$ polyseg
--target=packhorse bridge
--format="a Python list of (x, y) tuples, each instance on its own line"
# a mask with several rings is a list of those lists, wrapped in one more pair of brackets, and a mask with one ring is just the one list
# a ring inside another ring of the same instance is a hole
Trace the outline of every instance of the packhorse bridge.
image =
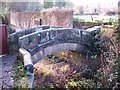
[(95, 44), (98, 39), (98, 38), (95, 37), (98, 32), (99, 34), (100, 28), (101, 27), (97, 26), (93, 27), (86, 30), (71, 28), (64, 28), (56, 26), (37, 26), (39, 27), (30, 28), (11, 34), (10, 39), (11, 37), (11, 42), (13, 42), (17, 47), (18, 45), (19, 52), (21, 53), (24, 60), (24, 64), (28, 80), (28, 83), (30, 88), (33, 87), (34, 78), (34, 74), (33, 69), (34, 71), (34, 67), (33, 65), (38, 62), (45, 57), (53, 53), (59, 52), (64, 50), (68, 50), (75, 51), (85, 54), (87, 53), (87, 50), (92, 50), (90, 51), (94, 52), (96, 51)]

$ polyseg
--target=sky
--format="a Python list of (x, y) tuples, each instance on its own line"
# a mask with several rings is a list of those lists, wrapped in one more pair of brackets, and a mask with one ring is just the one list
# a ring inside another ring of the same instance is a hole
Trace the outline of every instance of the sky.
[(76, 6), (79, 5), (87, 6), (86, 5), (93, 7), (97, 6), (99, 4), (103, 7), (111, 7), (115, 6), (118, 7), (118, 3), (120, 0), (71, 0), (72, 4), (73, 2), (75, 6), (76, 4)]
[[(118, 3), (120, 0), (64, 0), (70, 2), (71, 1), (75, 6), (82, 5), (82, 6), (88, 6), (88, 7), (97, 7), (98, 6), (98, 4), (101, 5), (101, 7), (107, 7), (107, 8), (116, 7), (116, 8), (118, 7)], [(43, 2), (44, 0), (38, 0)], [(62, 0), (59, 0), (61, 2)], [(49, 1), (49, 0), (48, 0)], [(58, 0), (57, 1), (58, 1)]]
[[(98, 4), (101, 4), (102, 7), (112, 7), (112, 6), (115, 6), (118, 7), (118, 3), (120, 0), (65, 0), (65, 1), (69, 1), (70, 2), (71, 1), (73, 4), (77, 6), (77, 5), (83, 5), (83, 6), (86, 6), (86, 5), (91, 7), (94, 7), (97, 6)], [(7, 1), (7, 2), (16, 1), (16, 2), (26, 2), (27, 1), (27, 2), (37, 2), (37, 1), (43, 2), (44, 0), (0, 0), (0, 1), (3, 1), (4, 2)], [(62, 1), (62, 0), (59, 0), (59, 1)], [(49, 0), (48, 0), (49, 1)], [(58, 0), (57, 1), (58, 1)]]

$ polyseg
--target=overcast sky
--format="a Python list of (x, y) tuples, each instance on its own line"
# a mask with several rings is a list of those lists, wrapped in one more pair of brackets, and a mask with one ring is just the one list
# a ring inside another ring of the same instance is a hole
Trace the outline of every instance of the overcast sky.
[(118, 3), (120, 0), (72, 0), (70, 1), (76, 5), (81, 5), (86, 6), (87, 5), (93, 7), (97, 6), (99, 4), (103, 7), (111, 7), (115, 6), (118, 7)]
[[(118, 7), (118, 3), (120, 0), (65, 0), (65, 1), (69, 1), (69, 2), (71, 1), (73, 4), (77, 6), (77, 5), (90, 6), (90, 7), (96, 7), (99, 4), (101, 5), (101, 7)], [(10, 2), (12, 1), (12, 2), (15, 1), (15, 2), (36, 2), (39, 1), (39, 2), (43, 2), (44, 0), (0, 0), (1, 1), (5, 2), (5, 1)], [(61, 2), (62, 0), (59, 0)], [(48, 0), (49, 1), (49, 0)], [(58, 1), (58, 0), (57, 1)]]

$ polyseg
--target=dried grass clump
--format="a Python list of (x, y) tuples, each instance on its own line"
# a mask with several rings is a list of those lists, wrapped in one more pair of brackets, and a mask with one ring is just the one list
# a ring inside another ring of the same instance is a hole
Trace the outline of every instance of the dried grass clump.
[(73, 25), (73, 11), (71, 9), (63, 8), (62, 9), (58, 8), (49, 8), (51, 9), (46, 9), (42, 11), (43, 17), (43, 24), (47, 25), (56, 26), (71, 27), (72, 29)]
[(31, 27), (36, 26), (35, 22), (36, 18), (38, 20), (41, 18), (40, 13), (41, 12), (11, 12), (10, 15), (10, 20), (11, 20), (10, 24), (20, 29), (23, 28), (25, 29)]

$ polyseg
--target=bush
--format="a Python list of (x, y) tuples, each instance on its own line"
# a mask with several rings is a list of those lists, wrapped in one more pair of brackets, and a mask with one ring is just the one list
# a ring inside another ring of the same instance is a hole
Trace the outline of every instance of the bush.
[(89, 79), (82, 78), (81, 80), (77, 81), (71, 80), (73, 81), (68, 82), (65, 86), (65, 88), (95, 88), (96, 86), (96, 85), (93, 80)]

